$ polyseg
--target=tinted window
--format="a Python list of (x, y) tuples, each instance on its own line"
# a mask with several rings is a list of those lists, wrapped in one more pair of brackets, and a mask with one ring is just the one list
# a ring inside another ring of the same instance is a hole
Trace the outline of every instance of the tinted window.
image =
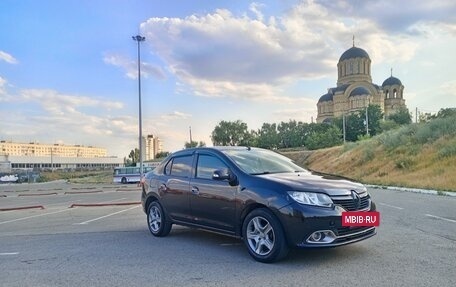
[(173, 160), (171, 159), (167, 164), (165, 167), (164, 172), (164, 174), (169, 175), (171, 174), (171, 168)]
[(230, 157), (244, 172), (251, 174), (259, 174), (274, 173), (287, 172), (304, 171), (306, 170), (295, 164), (288, 158), (277, 153), (268, 150), (256, 149), (252, 148), (243, 150), (242, 149), (228, 150), (223, 151), (226, 155)]
[(218, 158), (214, 156), (206, 155), (199, 155), (197, 167), (197, 178), (208, 179), (212, 179), (212, 176), (214, 171), (219, 169), (223, 169), (227, 168), (225, 164)]
[(191, 171), (192, 163), (192, 157), (191, 155), (189, 156), (177, 157), (173, 159), (172, 165), (171, 168), (171, 175), (174, 176), (185, 177), (189, 177)]

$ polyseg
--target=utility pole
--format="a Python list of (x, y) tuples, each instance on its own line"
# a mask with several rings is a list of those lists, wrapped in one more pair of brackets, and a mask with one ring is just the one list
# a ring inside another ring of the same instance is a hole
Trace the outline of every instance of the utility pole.
[(415, 123), (418, 123), (418, 108), (416, 107), (415, 119)]
[(141, 67), (140, 54), (140, 43), (144, 41), (145, 41), (145, 37), (138, 35), (136, 36), (132, 36), (133, 40), (137, 42), (137, 47), (138, 69), (138, 83), (139, 105), (139, 148), (140, 170), (140, 180), (142, 179), (143, 175), (143, 167), (142, 146), (142, 117), (141, 96), (141, 72), (140, 65)]
[(190, 146), (192, 143), (192, 133), (191, 126), (189, 126), (189, 132), (190, 142)]
[(369, 136), (369, 132), (368, 119), (368, 107), (366, 107), (365, 119), (366, 123), (366, 135)]
[(343, 114), (343, 141), (345, 145), (346, 141), (346, 129), (345, 124), (346, 126), (345, 119), (345, 114)]

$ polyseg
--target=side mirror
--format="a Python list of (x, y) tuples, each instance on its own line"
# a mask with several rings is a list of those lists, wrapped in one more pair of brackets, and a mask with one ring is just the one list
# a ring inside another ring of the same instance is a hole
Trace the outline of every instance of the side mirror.
[(213, 172), (212, 179), (215, 180), (228, 180), (229, 184), (232, 186), (234, 186), (238, 184), (237, 177), (228, 169), (219, 169), (221, 170), (216, 170)]

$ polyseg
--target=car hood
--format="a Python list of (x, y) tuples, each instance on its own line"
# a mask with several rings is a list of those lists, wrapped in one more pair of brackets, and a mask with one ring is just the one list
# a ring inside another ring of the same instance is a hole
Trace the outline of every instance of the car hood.
[(298, 172), (294, 173), (278, 173), (258, 175), (265, 180), (272, 181), (287, 186), (290, 190), (303, 191), (323, 192), (331, 196), (351, 194), (351, 190), (355, 190), (359, 192), (363, 191), (365, 188), (363, 184), (341, 177), (314, 172)]

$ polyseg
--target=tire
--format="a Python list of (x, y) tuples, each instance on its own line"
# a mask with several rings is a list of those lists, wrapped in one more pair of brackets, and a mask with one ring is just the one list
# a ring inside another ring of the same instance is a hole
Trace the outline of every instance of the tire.
[(147, 221), (149, 230), (151, 234), (157, 237), (162, 237), (167, 236), (170, 232), (173, 224), (169, 220), (164, 212), (162, 207), (158, 201), (153, 201), (149, 206), (147, 212)]
[(257, 261), (265, 263), (270, 263), (278, 261), (287, 256), (289, 250), (282, 227), (279, 221), (272, 212), (264, 208), (252, 210), (244, 220), (242, 231), (244, 242), (250, 255)]
[(126, 184), (127, 183), (127, 179), (124, 177), (122, 177), (121, 182), (122, 184)]

